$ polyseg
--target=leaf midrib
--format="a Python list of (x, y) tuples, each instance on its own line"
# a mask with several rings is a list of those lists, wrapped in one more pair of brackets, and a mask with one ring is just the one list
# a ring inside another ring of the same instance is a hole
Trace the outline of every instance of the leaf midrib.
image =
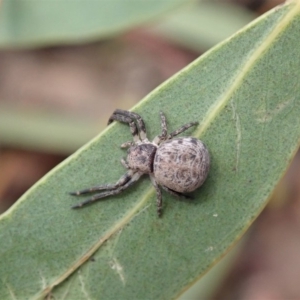
[(253, 67), (255, 62), (260, 58), (262, 53), (266, 51), (276, 39), (277, 36), (290, 24), (290, 20), (300, 11), (300, 2), (297, 2), (297, 6), (289, 11), (275, 27), (264, 41), (252, 54), (237, 74), (236, 78), (232, 83), (227, 92), (222, 95), (217, 102), (215, 102), (209, 110), (198, 130), (196, 130), (195, 135), (196, 137), (200, 138), (208, 128), (212, 122), (223, 108), (227, 105), (233, 94), (241, 85), (246, 74), (248, 74)]
[(154, 191), (154, 187), (149, 187), (142, 199), (130, 210), (126, 213), (124, 217), (114, 224), (94, 245), (68, 269), (50, 285), (45, 288), (39, 293), (35, 295), (32, 299), (39, 299), (46, 296), (53, 288), (63, 281), (90, 258), (106, 241), (136, 217), (138, 213), (149, 200), (153, 195)]

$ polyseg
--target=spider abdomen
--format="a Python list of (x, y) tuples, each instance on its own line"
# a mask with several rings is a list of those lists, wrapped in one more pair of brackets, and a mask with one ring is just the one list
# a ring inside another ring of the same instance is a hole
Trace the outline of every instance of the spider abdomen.
[(166, 141), (159, 146), (156, 152), (153, 165), (153, 173), (158, 183), (170, 189), (181, 193), (192, 192), (203, 184), (208, 174), (210, 163), (209, 153), (205, 145), (198, 139), (190, 137), (183, 137)]

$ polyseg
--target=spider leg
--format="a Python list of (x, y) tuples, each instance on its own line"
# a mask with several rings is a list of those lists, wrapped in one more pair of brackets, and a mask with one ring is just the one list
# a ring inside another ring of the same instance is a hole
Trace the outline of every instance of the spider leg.
[(178, 135), (183, 132), (190, 128), (190, 127), (195, 126), (199, 124), (198, 122), (193, 122), (186, 124), (181, 127), (178, 129), (174, 131), (168, 135), (168, 139), (172, 139), (174, 136)]
[(125, 184), (129, 181), (130, 181), (133, 175), (134, 174), (132, 170), (130, 170), (125, 174), (114, 184), (106, 184), (98, 186), (93, 187), (86, 189), (74, 192), (71, 192), (70, 195), (77, 196), (90, 193), (97, 191), (104, 190), (111, 190), (116, 189), (121, 186)]
[(138, 132), (138, 129), (136, 125), (133, 120), (129, 117), (122, 115), (113, 113), (113, 114), (109, 119), (108, 124), (109, 124), (115, 120), (116, 121), (117, 121), (129, 124), (130, 130), (134, 140), (136, 142), (140, 140)]
[(129, 141), (127, 142), (126, 142), (122, 144), (121, 143), (121, 148), (128, 148), (134, 145), (134, 142), (130, 141)]
[(158, 217), (161, 217), (162, 211), (162, 196), (161, 191), (154, 177), (150, 175), (150, 178), (153, 185), (156, 191), (157, 195), (157, 211)]
[(136, 121), (139, 129), (139, 135), (141, 140), (143, 140), (147, 139), (146, 133), (146, 129), (145, 124), (143, 120), (139, 114), (132, 112), (119, 109), (116, 109), (113, 114), (110, 118), (108, 122), (109, 125), (113, 120), (119, 120), (119, 121), (121, 120), (116, 118), (124, 117), (128, 119), (131, 119), (131, 121)]
[(181, 198), (189, 199), (193, 199), (193, 197), (192, 196), (177, 192), (168, 188), (168, 187), (162, 185), (161, 187), (167, 192), (172, 195), (178, 198), (178, 197)]
[(129, 166), (125, 158), (122, 158), (121, 160), (121, 164), (127, 169), (129, 169)]
[(121, 193), (123, 191), (132, 185), (140, 178), (142, 174), (137, 172), (138, 173), (134, 173), (130, 179), (123, 185), (122, 186), (118, 186), (116, 189), (103, 192), (96, 194), (93, 196), (80, 203), (73, 206), (71, 207), (74, 209), (81, 208), (81, 207), (96, 201), (103, 198)]
[(160, 112), (161, 122), (161, 127), (162, 131), (161, 135), (155, 137), (153, 141), (153, 143), (157, 144), (158, 145), (163, 141), (167, 139), (167, 127), (166, 118), (164, 114), (162, 113), (164, 112)]

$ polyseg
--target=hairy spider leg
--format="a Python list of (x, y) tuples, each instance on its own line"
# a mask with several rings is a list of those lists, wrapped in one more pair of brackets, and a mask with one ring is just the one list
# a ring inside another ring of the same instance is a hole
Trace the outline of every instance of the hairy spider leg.
[(141, 140), (147, 139), (146, 132), (146, 127), (144, 122), (142, 118), (139, 114), (132, 112), (119, 109), (116, 109), (114, 113), (123, 114), (121, 115), (127, 116), (131, 118), (136, 121), (139, 128), (139, 132)]
[(109, 119), (108, 124), (109, 124), (115, 120), (120, 122), (127, 123), (129, 124), (130, 130), (134, 140), (136, 142), (140, 141), (139, 132), (138, 134), (138, 129), (134, 121), (129, 117), (128, 117), (121, 115), (117, 114), (113, 114)]
[(129, 166), (125, 158), (122, 158), (121, 160), (121, 164), (127, 169), (129, 169)]
[(162, 132), (160, 136), (158, 137), (161, 137), (159, 138), (163, 140), (167, 138), (167, 125), (166, 118), (163, 112), (160, 112), (161, 122), (161, 126)]
[(160, 112), (161, 122), (161, 131), (162, 129), (161, 135), (156, 136), (153, 141), (153, 143), (157, 144), (158, 145), (163, 141), (167, 139), (167, 124), (165, 114), (164, 116), (163, 112)]
[(121, 148), (129, 148), (134, 145), (134, 142), (130, 141), (126, 142), (125, 141), (122, 145), (121, 143)]
[(160, 217), (162, 212), (162, 196), (161, 191), (155, 179), (152, 175), (150, 175), (150, 179), (156, 191), (157, 197), (157, 211), (158, 217)]
[(168, 135), (168, 139), (172, 139), (174, 136), (178, 135), (183, 132), (190, 128), (190, 127), (195, 126), (199, 124), (198, 122), (193, 122), (186, 124), (181, 127)]
[(121, 193), (123, 191), (135, 183), (143, 174), (138, 172), (137, 172), (132, 175), (132, 176), (124, 185), (120, 186), (119, 186), (115, 189), (96, 194), (90, 198), (89, 198), (82, 202), (71, 207), (74, 209), (81, 208), (81, 207), (86, 205), (103, 198)]
[(142, 118), (139, 114), (132, 112), (119, 109), (116, 109), (113, 114), (110, 118), (108, 123), (109, 125), (112, 121), (112, 117), (115, 115), (118, 115), (123, 116), (129, 118), (133, 121), (136, 121), (139, 129), (139, 134), (140, 138), (142, 141), (146, 139), (147, 139), (146, 131), (146, 127), (144, 122)]
[(74, 192), (71, 192), (70, 195), (77, 196), (94, 192), (102, 190), (111, 190), (116, 189), (121, 186), (127, 183), (131, 179), (134, 174), (135, 173), (131, 170), (130, 170), (125, 174), (114, 184), (106, 184), (89, 188), (82, 190)]

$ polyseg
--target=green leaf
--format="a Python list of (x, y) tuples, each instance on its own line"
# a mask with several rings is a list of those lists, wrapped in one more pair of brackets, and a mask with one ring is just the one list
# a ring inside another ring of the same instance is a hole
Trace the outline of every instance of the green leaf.
[(209, 299), (213, 299), (216, 293), (223, 284), (224, 280), (230, 273), (234, 264), (243, 250), (245, 245), (245, 241), (247, 238), (247, 233), (226, 255), (224, 258), (215, 265), (199, 280), (191, 287), (177, 298), (179, 300), (190, 300)]
[(156, 198), (155, 191), (146, 177), (124, 193), (75, 211), (70, 209), (71, 205), (82, 200), (67, 195), (68, 192), (102, 183), (115, 181), (125, 172), (118, 160), (125, 154), (118, 146), (131, 138), (128, 127), (123, 124), (115, 123), (47, 175), (25, 194), (0, 220), (0, 252), (1, 258), (0, 279), (0, 299), (34, 299), (41, 298), (51, 291), (55, 299), (165, 299), (176, 298), (202, 275), (233, 246), (250, 225), (264, 207), (276, 184), (283, 175), (298, 147), (300, 134), (300, 52), (299, 48), (300, 32), (300, 2), (290, 2), (270, 12), (206, 54), (157, 89), (133, 109), (144, 117), (151, 139), (160, 132), (159, 110), (165, 111), (170, 131), (187, 122), (198, 120), (200, 124), (197, 130), (186, 132), (206, 142), (211, 154), (211, 170), (206, 183), (194, 193), (194, 202), (178, 201), (164, 193), (163, 217), (159, 219), (156, 214)]
[(145, 22), (170, 10), (185, 2), (181, 0), (145, 1), (137, 0), (104, 0), (100, 1), (90, 0), (61, 1), (51, 0), (40, 1), (32, 0), (21, 1), (17, 0), (9, 0), (2, 3), (0, 14), (0, 47), (33, 47), (60, 44), (66, 44), (91, 41), (112, 36)]

